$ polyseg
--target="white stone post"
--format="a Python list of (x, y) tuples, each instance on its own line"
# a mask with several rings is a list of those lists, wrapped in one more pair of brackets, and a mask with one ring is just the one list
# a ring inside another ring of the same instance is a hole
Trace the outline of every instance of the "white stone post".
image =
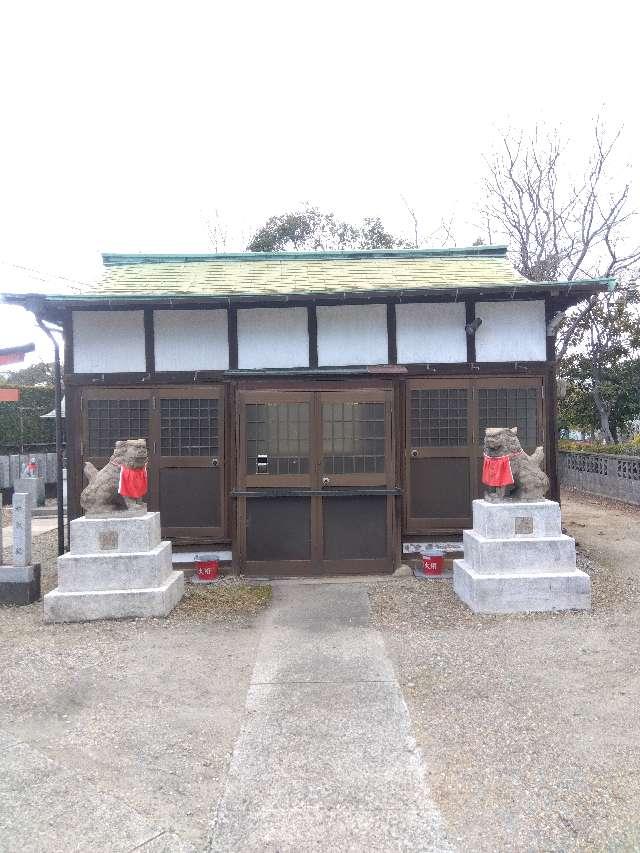
[(31, 566), (31, 499), (28, 494), (20, 493), (14, 493), (13, 498), (13, 566)]

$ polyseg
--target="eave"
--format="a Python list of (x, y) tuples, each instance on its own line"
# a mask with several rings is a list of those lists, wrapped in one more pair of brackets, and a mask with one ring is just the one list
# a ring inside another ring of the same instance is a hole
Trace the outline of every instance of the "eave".
[(614, 277), (566, 282), (534, 282), (515, 285), (511, 283), (487, 286), (486, 284), (438, 287), (358, 291), (257, 294), (210, 295), (205, 293), (171, 294), (156, 293), (110, 294), (8, 294), (1, 297), (5, 303), (19, 305), (44, 315), (62, 310), (78, 310), (90, 308), (117, 309), (155, 306), (164, 308), (248, 306), (254, 304), (324, 303), (371, 302), (462, 301), (466, 298), (528, 299), (549, 296), (562, 298), (569, 304), (574, 304), (595, 293), (615, 289), (616, 283)]

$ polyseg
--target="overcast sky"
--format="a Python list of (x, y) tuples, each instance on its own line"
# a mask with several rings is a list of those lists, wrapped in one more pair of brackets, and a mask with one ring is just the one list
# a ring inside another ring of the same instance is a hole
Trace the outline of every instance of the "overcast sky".
[[(530, 128), (543, 120), (580, 144), (588, 137), (594, 115), (603, 111), (610, 127), (625, 123), (622, 158), (630, 162), (640, 147), (640, 120), (637, 107), (637, 33), (631, 4), (619, 2), (454, 3), (404, 2), (302, 2), (141, 2), (57, 2), (5, 3), (0, 22), (0, 292), (61, 291), (100, 275), (100, 252), (214, 252), (208, 229), (219, 219), (228, 232), (227, 251), (243, 250), (256, 227), (267, 217), (309, 201), (351, 219), (380, 215), (389, 229), (410, 237), (412, 229), (402, 196), (417, 210), (423, 235), (435, 230), (441, 218), (453, 218), (457, 245), (470, 245), (480, 232), (474, 209), (479, 200), (484, 157), (505, 127)], [(0, 307), (0, 347), (36, 339), (39, 357), (51, 359), (51, 351), (22, 309)]]

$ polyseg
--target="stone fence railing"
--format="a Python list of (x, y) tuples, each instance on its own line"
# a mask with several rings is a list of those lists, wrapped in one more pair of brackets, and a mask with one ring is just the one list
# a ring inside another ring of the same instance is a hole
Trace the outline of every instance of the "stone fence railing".
[(29, 462), (31, 458), (35, 458), (38, 465), (38, 473), (45, 478), (45, 483), (56, 483), (56, 453), (28, 453), (22, 454), (0, 455), (0, 489), (7, 489), (13, 487), (14, 480), (18, 478), (22, 470), (23, 465)]
[(561, 485), (576, 488), (583, 491), (640, 505), (640, 457), (608, 454), (580, 453), (561, 451), (559, 455), (559, 476)]

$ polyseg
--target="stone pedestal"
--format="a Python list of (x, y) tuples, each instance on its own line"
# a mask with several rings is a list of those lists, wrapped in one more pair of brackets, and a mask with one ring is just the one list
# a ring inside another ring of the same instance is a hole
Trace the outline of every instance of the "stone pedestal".
[(36, 477), (23, 477), (19, 478), (14, 481), (14, 492), (29, 494), (31, 498), (31, 504), (32, 508), (44, 506), (45, 502), (45, 481), (43, 477), (38, 476)]
[(589, 576), (576, 568), (575, 541), (561, 532), (560, 506), (552, 501), (494, 503), (476, 499), (473, 503), (473, 529), (464, 533), (464, 559), (454, 561), (454, 591), (476, 613), (505, 613), (586, 609), (591, 608), (591, 589)]
[(184, 573), (172, 569), (171, 543), (160, 539), (160, 513), (147, 512), (130, 516), (86, 517), (73, 520), (70, 525), (70, 552), (58, 558), (58, 587), (44, 597), (44, 619), (49, 622), (68, 622), (139, 617), (165, 616), (176, 606), (184, 592)]

